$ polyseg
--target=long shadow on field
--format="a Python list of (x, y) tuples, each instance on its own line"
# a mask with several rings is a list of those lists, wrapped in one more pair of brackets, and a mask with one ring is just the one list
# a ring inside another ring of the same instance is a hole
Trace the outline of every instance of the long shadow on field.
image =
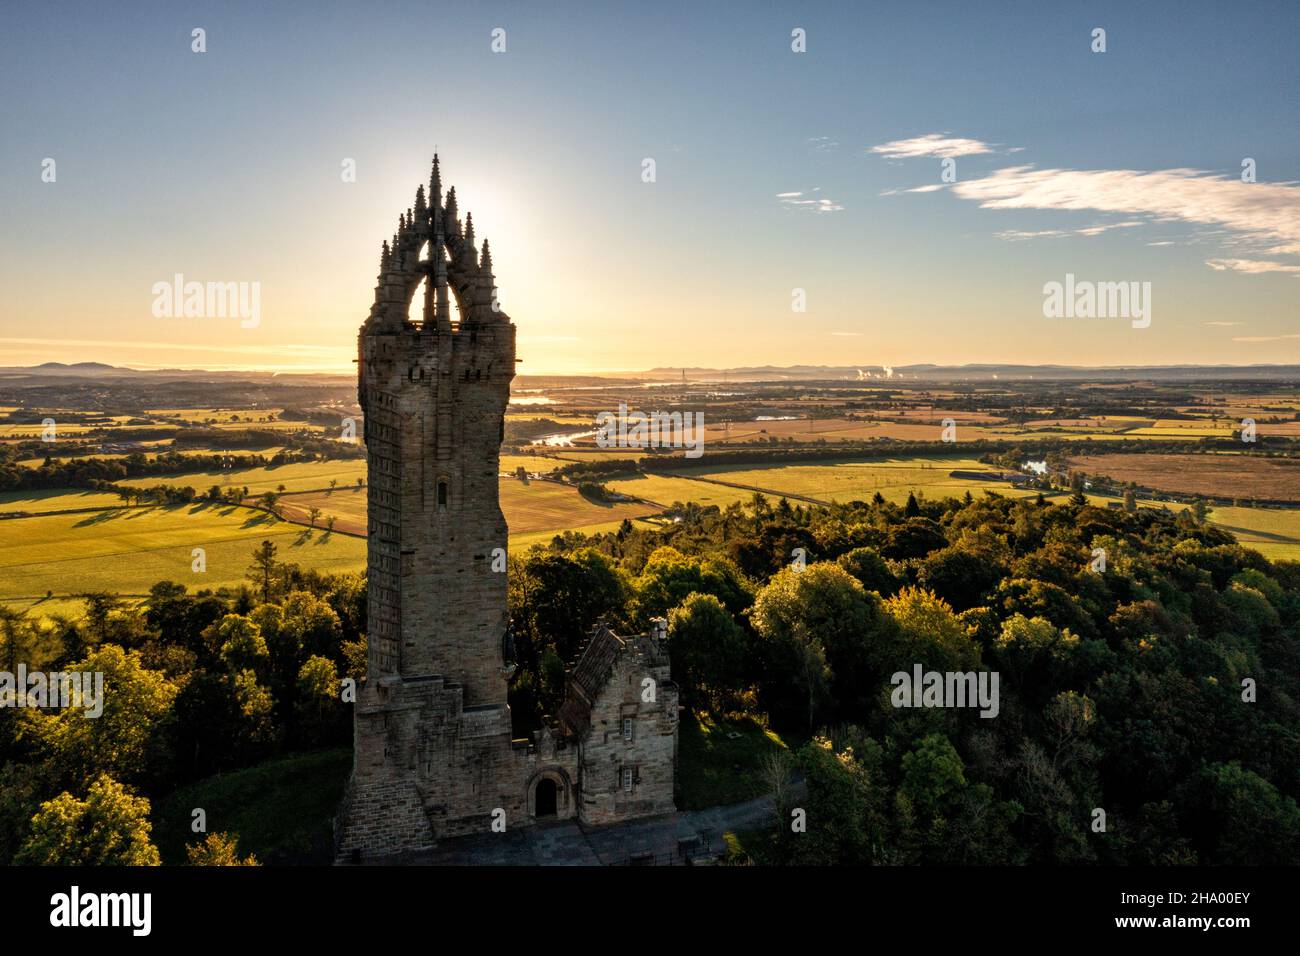
[(1271, 541), (1283, 543), (1294, 543), (1300, 540), (1293, 536), (1272, 532), (1235, 526), (1214, 522), (1216, 526), (1230, 531), (1239, 536), (1247, 535), (1265, 539)]
[(78, 528), (97, 525), (121, 518), (124, 516), (125, 509), (111, 509), (109, 510), (99, 511), (89, 515), (76, 523), (74, 526)]

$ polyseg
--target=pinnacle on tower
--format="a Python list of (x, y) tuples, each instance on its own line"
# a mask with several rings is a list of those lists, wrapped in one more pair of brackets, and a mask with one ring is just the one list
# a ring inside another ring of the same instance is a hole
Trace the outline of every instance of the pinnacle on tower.
[(472, 216), (472, 212), (467, 212), (465, 229), (464, 234), (465, 241), (472, 246), (474, 241), (474, 230)]
[(481, 272), (492, 277), (492, 262), (488, 239), (485, 237), (482, 244), (482, 249), (480, 259), (480, 266)]
[(418, 219), (424, 220), (427, 209), (424, 187), (421, 183), (417, 188), (414, 208)]
[(429, 201), (431, 205), (438, 205), (441, 200), (441, 186), (439, 162), (437, 154), (435, 152), (433, 159), (429, 191)]
[(457, 207), (455, 191), (455, 187), (451, 186), (447, 192), (445, 207), (445, 217), (447, 221), (447, 227), (450, 232), (455, 233), (458, 221), (457, 214)]

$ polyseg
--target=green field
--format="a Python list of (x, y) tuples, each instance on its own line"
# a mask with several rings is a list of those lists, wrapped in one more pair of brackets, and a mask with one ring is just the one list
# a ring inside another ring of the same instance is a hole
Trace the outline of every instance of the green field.
[(1209, 521), (1235, 534), (1240, 543), (1259, 551), (1271, 560), (1300, 560), (1300, 509), (1216, 507), (1209, 511)]
[[(278, 545), (280, 559), (325, 571), (350, 571), (365, 568), (365, 542), (354, 538), (318, 532), (307, 537), (301, 527), (274, 518), (261, 511), (241, 507), (194, 504), (181, 506), (120, 509), (0, 521), (0, 599), (16, 607), (22, 601), (36, 602), (49, 591), (62, 598), (97, 590), (140, 596), (153, 584), (166, 578), (196, 588), (214, 588), (242, 583), (254, 549), (264, 538)], [(206, 573), (192, 572), (192, 549), (202, 547), (206, 553)]]
[[(508, 478), (499, 480), (501, 506), (513, 537), (541, 532), (549, 539), (556, 531), (610, 525), (616, 527), (625, 518), (639, 517), (654, 511), (653, 507), (638, 503), (597, 503), (581, 495), (575, 486), (550, 481), (532, 480), (527, 483)], [(286, 518), (298, 522), (309, 521), (308, 512), (311, 507), (319, 508), (318, 526), (333, 515), (338, 530), (358, 534), (367, 533), (367, 498), (366, 489), (338, 488), (332, 492), (287, 493), (279, 500), (279, 508)]]
[(776, 466), (764, 464), (738, 467), (724, 471), (703, 468), (686, 470), (680, 474), (770, 490), (774, 493), (802, 496), (822, 501), (845, 502), (855, 500), (868, 500), (878, 491), (889, 501), (905, 501), (911, 491), (929, 498), (960, 497), (968, 490), (976, 495), (988, 489), (1011, 497), (1036, 493), (1012, 488), (1004, 482), (949, 477), (952, 470), (989, 472), (990, 468), (971, 458), (938, 458), (875, 459), (866, 461), (846, 461)]
[(19, 512), (35, 513), (65, 511), (88, 508), (105, 508), (125, 506), (126, 502), (118, 494), (60, 489), (11, 492), (0, 494), (0, 514)]
[(548, 473), (570, 463), (555, 457), (540, 455), (518, 455), (502, 454), (500, 458), (500, 471), (504, 473), (514, 473), (519, 466), (523, 466), (528, 473)]
[[(517, 534), (511, 533), (509, 537), (509, 552), (523, 552), (534, 545), (548, 545), (557, 534), (567, 531), (588, 535), (593, 535), (617, 531), (622, 522), (618, 520), (592, 524), (551, 529)], [(631, 519), (634, 528), (650, 528), (652, 524), (642, 519), (635, 518)]]
[[(0, 512), (64, 512), (47, 516), (0, 519), (0, 601), (16, 608), (35, 607), (44, 614), (81, 612), (77, 595), (98, 589), (138, 597), (157, 581), (171, 579), (196, 588), (230, 586), (242, 582), (253, 549), (262, 538), (276, 542), (282, 559), (329, 572), (364, 569), (365, 540), (345, 534), (304, 533), (307, 529), (252, 508), (198, 503), (182, 506), (125, 508), (117, 496), (64, 489), (0, 495)], [(758, 488), (772, 500), (783, 495), (826, 501), (869, 500), (877, 490), (888, 500), (902, 503), (911, 491), (932, 499), (988, 491), (1011, 497), (1037, 494), (1001, 482), (949, 477), (952, 470), (988, 471), (973, 459), (955, 457), (940, 459), (904, 458), (774, 466), (765, 464), (713, 470), (703, 467), (678, 475), (654, 475), (608, 482), (610, 489), (666, 505), (678, 500), (725, 507), (734, 502), (747, 503)], [(550, 482), (501, 479), (501, 503), (511, 530), (509, 548), (515, 552), (546, 543), (563, 530), (592, 534), (615, 531), (625, 517), (643, 528), (654, 507), (635, 503), (603, 505), (586, 500), (574, 487)], [(365, 533), (367, 493), (354, 487), (364, 462), (325, 462), (167, 478), (205, 490), (211, 484), (248, 485), (254, 495), (283, 483), (290, 489), (320, 489), (336, 476), (340, 484), (334, 492), (291, 492), (280, 499), (287, 518), (304, 523), (308, 507), (321, 508), (320, 522), (334, 514), (339, 532)], [(1271, 559), (1300, 559), (1300, 509), (1222, 507), (1210, 511), (1210, 520)], [(206, 549), (207, 572), (191, 572), (192, 548)], [(1187, 505), (1140, 500), (1139, 504), (1181, 512)], [(1100, 507), (1119, 502), (1115, 497), (1088, 495)]]
[(355, 485), (358, 478), (366, 477), (366, 463), (364, 459), (305, 462), (255, 468), (191, 472), (181, 474), (123, 480), (117, 484), (132, 487), (153, 487), (164, 485), (179, 487), (188, 486), (205, 493), (213, 484), (224, 488), (248, 486), (250, 496), (275, 491), (282, 484), (288, 492), (303, 491), (327, 488), (331, 480), (337, 480), (340, 487)]
[(746, 502), (752, 497), (753, 491), (728, 487), (675, 476), (655, 475), (644, 475), (636, 478), (615, 480), (606, 482), (607, 487), (619, 493), (643, 498), (667, 506), (677, 501), (685, 502), (694, 501), (706, 506), (716, 505), (723, 509), (733, 502)]

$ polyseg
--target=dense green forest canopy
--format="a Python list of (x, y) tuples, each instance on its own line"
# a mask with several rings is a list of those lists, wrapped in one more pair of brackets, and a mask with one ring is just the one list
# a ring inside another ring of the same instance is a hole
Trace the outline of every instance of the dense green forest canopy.
[[(771, 756), (763, 771), (780, 809), (772, 831), (749, 842), (763, 861), (813, 863), (1297, 863), (1300, 858), (1300, 563), (1271, 562), (1185, 511), (1107, 509), (986, 493), (982, 498), (859, 502), (814, 509), (755, 496), (747, 506), (674, 505), (671, 522), (590, 537), (568, 534), (511, 561), (508, 593), (516, 671), (509, 690), (518, 737), (541, 724), (563, 695), (565, 669), (596, 622), (635, 632), (664, 615), (682, 701), (694, 712), (747, 717), (804, 744)], [(361, 576), (319, 576), (280, 561), (269, 543), (250, 558), (247, 586), (228, 593), (197, 592), (163, 581), (140, 604), (89, 594), (82, 619), (49, 623), (8, 612), (0, 622), (4, 667), (102, 671), (108, 691), (103, 718), (20, 707), (0, 711), (0, 860), (24, 862), (153, 862), (150, 806), (194, 781), (300, 751), (347, 745), (351, 714), (340, 688), (365, 674), (365, 586)], [(891, 676), (918, 666), (927, 671), (997, 673), (1001, 698), (996, 718), (958, 707), (899, 709), (891, 700)], [(191, 844), (193, 862), (239, 862), (235, 839), (221, 835)]]

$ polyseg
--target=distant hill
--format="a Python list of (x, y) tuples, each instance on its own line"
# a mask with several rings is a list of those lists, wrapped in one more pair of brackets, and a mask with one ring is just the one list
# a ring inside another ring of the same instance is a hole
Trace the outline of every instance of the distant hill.
[[(1241, 381), (1300, 382), (1300, 365), (1216, 365), (1122, 366), (1100, 367), (1057, 365), (976, 364), (960, 365), (917, 364), (902, 366), (749, 366), (730, 368), (688, 367), (684, 369), (687, 382), (826, 381), (896, 382), (1027, 381), (1097, 381), (1106, 382)], [(209, 381), (280, 382), (332, 384), (355, 381), (349, 373), (171, 369), (140, 370), (94, 362), (65, 363), (49, 362), (32, 367), (0, 367), (0, 383), (30, 385), (68, 380), (87, 381)], [(684, 373), (681, 367), (658, 367), (647, 370), (573, 375), (519, 375), (514, 382), (515, 390), (609, 385), (643, 382), (681, 382)]]
[[(757, 366), (724, 369), (689, 367), (684, 370), (686, 381), (834, 381), (853, 380), (866, 382), (1035, 380), (1086, 381), (1183, 381), (1232, 380), (1300, 381), (1300, 365), (1202, 366), (1196, 365), (1095, 367), (1058, 365), (975, 364), (955, 366), (916, 364), (903, 366)], [(660, 381), (681, 381), (684, 369), (660, 367), (642, 373), (643, 378)]]
[(0, 367), (0, 382), (9, 385), (27, 386), (56, 383), (60, 381), (95, 382), (138, 382), (143, 383), (162, 381), (211, 382), (241, 381), (245, 382), (292, 381), (300, 384), (355, 382), (354, 376), (344, 373), (297, 372), (293, 371), (275, 372), (237, 370), (167, 369), (135, 369), (96, 362), (63, 363), (49, 362), (37, 366), (17, 367)]

